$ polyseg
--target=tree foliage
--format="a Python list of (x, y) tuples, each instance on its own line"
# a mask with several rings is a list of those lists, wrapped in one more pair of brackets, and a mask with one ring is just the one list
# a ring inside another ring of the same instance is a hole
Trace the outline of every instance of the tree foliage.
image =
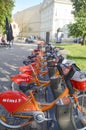
[(77, 17), (77, 15), (81, 10), (85, 9), (86, 11), (86, 0), (71, 0), (71, 1), (73, 4), (74, 12), (73, 12), (75, 17)]
[(83, 44), (86, 44), (86, 0), (71, 0), (73, 4), (73, 10), (74, 8), (73, 12), (75, 20), (75, 23), (68, 25), (70, 34), (72, 36), (78, 37), (82, 37), (83, 39)]
[(0, 0), (0, 27), (1, 25), (4, 30), (5, 22), (6, 17), (8, 17), (9, 21), (11, 20), (12, 12), (14, 6), (15, 0)]

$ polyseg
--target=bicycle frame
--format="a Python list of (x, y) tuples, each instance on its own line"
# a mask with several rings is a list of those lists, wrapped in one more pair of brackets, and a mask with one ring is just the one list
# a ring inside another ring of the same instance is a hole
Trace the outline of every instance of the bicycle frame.
[[(34, 75), (33, 72), (32, 67), (31, 69), (30, 65), (26, 66), (19, 67), (19, 70), (20, 72), (29, 74), (33, 76)], [(48, 70), (42, 71), (38, 68), (36, 64), (34, 66), (31, 64), (32, 65), (34, 69), (36, 74), (38, 75), (39, 74), (42, 76), (46, 75), (47, 73), (48, 75)]]
[[(36, 86), (43, 87), (48, 87), (46, 86), (50, 85), (51, 80), (50, 82), (50, 80), (46, 81), (39, 80), (37, 76), (37, 72), (35, 70), (32, 63), (31, 65), (30, 63), (29, 67), (25, 66), (25, 71), (27, 67), (28, 68), (28, 72), (26, 71), (25, 73), (14, 75), (16, 76), (11, 76), (11, 80), (17, 84), (20, 85), (21, 83), (30, 84), (32, 82), (34, 82), (38, 85)], [(58, 70), (56, 71), (54, 76), (59, 76), (59, 71)], [(44, 73), (45, 75), (46, 70)], [(22, 69), (22, 68), (21, 67), (21, 69)], [(30, 75), (29, 76), (29, 74), (30, 74)], [(31, 77), (31, 75), (32, 75), (32, 76)]]
[(40, 81), (37, 76), (35, 72), (35, 71), (31, 65), (32, 69), (33, 72), (34, 76), (33, 78), (31, 75), (25, 73), (14, 75), (16, 76), (12, 76), (10, 77), (12, 81), (19, 85), (22, 83), (28, 84), (32, 82), (34, 82), (38, 85), (37, 86), (41, 87), (45, 87), (49, 85), (50, 84), (50, 80), (48, 81)]
[[(19, 128), (28, 124), (35, 120), (38, 123), (40, 123), (47, 120), (43, 114), (43, 112), (45, 112), (51, 109), (58, 104), (59, 99), (61, 98), (61, 99), (69, 96), (74, 98), (74, 102), (76, 105), (78, 109), (78, 110), (82, 112), (82, 110), (79, 104), (78, 103), (78, 98), (76, 94), (71, 94), (69, 93), (69, 89), (66, 87), (62, 93), (53, 101), (50, 103), (42, 103), (37, 101), (34, 96), (32, 92), (31, 91), (29, 96), (27, 96), (23, 93), (16, 91), (11, 91), (11, 90), (0, 93), (0, 104), (6, 109), (9, 114), (10, 115), (14, 117), (18, 117), (24, 119), (31, 119), (28, 122), (18, 126), (14, 126), (8, 125), (7, 124), (4, 119), (4, 117), (0, 115), (0, 123), (1, 123), (5, 126), (11, 128)], [(31, 82), (38, 82), (36, 83), (40, 86), (42, 82), (39, 82), (39, 81), (34, 70), (32, 66), (31, 67), (32, 71), (33, 70), (35, 76), (35, 80), (32, 76), (25, 74), (20, 74), (16, 76), (13, 77), (13, 76), (10, 78), (18, 84), (22, 84), (20, 83), (25, 82), (27, 84)], [(42, 87), (46, 87), (45, 86), (50, 84), (50, 81), (45, 81), (45, 85), (43, 81), (43, 84), (44, 86)], [(69, 102), (70, 100), (68, 97), (66, 101), (65, 99), (65, 104)]]
[[(65, 88), (65, 89), (60, 96), (56, 98), (53, 102), (49, 103), (45, 103), (37, 102), (32, 93), (33, 92), (30, 92), (30, 96), (26, 96), (26, 95), (20, 92), (14, 91), (7, 91), (0, 94), (0, 104), (12, 115), (10, 116), (18, 117), (28, 119), (30, 118), (31, 120), (34, 115), (35, 117), (36, 111), (38, 115), (39, 113), (44, 112), (54, 107), (57, 103), (60, 98), (63, 98), (68, 96), (69, 95), (69, 91), (68, 88)], [(70, 95), (73, 97), (76, 104), (78, 103), (78, 100), (76, 95)], [(79, 105), (77, 105), (78, 108), (81, 112), (81, 109)], [(43, 117), (44, 119), (40, 122), (42, 122), (47, 119)], [(65, 103), (69, 102), (69, 100), (65, 100)], [(3, 117), (0, 118), (3, 119)]]
[(69, 92), (67, 88), (66, 88), (62, 94), (58, 97), (51, 103), (45, 104), (37, 102), (34, 97), (31, 91), (29, 96), (27, 96), (24, 94), (20, 92), (16, 91), (11, 91), (11, 90), (0, 93), (0, 104), (2, 104), (8, 111), (9, 112), (13, 114), (17, 112), (25, 112), (38, 111), (42, 111), (44, 112), (50, 109), (56, 105), (59, 98), (62, 98), (68, 95), (68, 91)]
[[(32, 82), (34, 82), (38, 85), (37, 86), (41, 87), (45, 87), (49, 85), (50, 84), (50, 80), (48, 81), (42, 81), (38, 79), (37, 74), (40, 74), (36, 71), (38, 70), (34, 68), (36, 68), (36, 65), (37, 64), (33, 63), (28, 66), (24, 66), (19, 68), (19, 70), (23, 72), (22, 74), (18, 74), (14, 76), (12, 76), (10, 77), (12, 81), (13, 82), (14, 82), (19, 85), (22, 83), (28, 84)], [(41, 74), (42, 76), (48, 73), (48, 70), (46, 71), (41, 72)]]

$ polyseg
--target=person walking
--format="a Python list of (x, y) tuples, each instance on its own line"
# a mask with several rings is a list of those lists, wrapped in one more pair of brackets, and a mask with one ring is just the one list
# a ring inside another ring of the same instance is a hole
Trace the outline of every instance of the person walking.
[(1, 41), (1, 45), (5, 47), (8, 47), (8, 44), (7, 44), (4, 36), (2, 36)]
[(10, 48), (11, 46), (11, 40), (13, 45), (14, 36), (13, 38), (13, 32), (11, 24), (9, 24), (8, 19), (6, 16), (6, 29), (7, 41), (9, 45)]
[(9, 47), (11, 47), (11, 41), (13, 46), (13, 40), (14, 40), (12, 28), (11, 24), (10, 23), (9, 28), (7, 35), (7, 40), (9, 43)]

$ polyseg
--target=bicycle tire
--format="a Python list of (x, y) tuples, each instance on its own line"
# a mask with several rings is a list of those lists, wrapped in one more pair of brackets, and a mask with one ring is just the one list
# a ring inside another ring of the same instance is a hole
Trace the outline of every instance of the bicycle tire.
[[(80, 106), (82, 110), (82, 111), (81, 113), (75, 105), (74, 107), (74, 111), (73, 109), (74, 114), (73, 112), (74, 119), (76, 123), (77, 129), (80, 130), (80, 129), (85, 130), (84, 128), (86, 127), (86, 111), (85, 113), (86, 109), (86, 94), (85, 92), (83, 96), (83, 93), (80, 94), (76, 97), (78, 97), (78, 101)], [(82, 103), (83, 103), (83, 104), (82, 105)]]
[[(80, 94), (78, 97), (79, 103), (82, 109), (83, 112), (82, 119), (83, 117), (82, 121), (84, 119), (85, 122), (83, 122), (86, 126), (86, 93), (82, 93), (84, 94)], [(82, 98), (81, 100), (79, 99)]]
[(19, 86), (19, 85), (14, 82), (12, 82), (11, 85), (11, 89), (14, 90), (20, 91)]
[(28, 125), (30, 122), (30, 125), (33, 121), (33, 119), (31, 118), (27, 119), (23, 118), (19, 117), (21, 118), (17, 117), (12, 116), (9, 112), (8, 114), (8, 112), (1, 104), (0, 107), (0, 124), (5, 127), (8, 128), (13, 129), (17, 128), (21, 128)]

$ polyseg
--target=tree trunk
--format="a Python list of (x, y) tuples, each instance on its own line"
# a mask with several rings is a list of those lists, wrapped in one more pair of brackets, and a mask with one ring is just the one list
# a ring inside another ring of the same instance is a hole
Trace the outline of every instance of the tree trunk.
[(82, 45), (86, 45), (86, 35), (83, 36), (83, 40), (81, 44)]

